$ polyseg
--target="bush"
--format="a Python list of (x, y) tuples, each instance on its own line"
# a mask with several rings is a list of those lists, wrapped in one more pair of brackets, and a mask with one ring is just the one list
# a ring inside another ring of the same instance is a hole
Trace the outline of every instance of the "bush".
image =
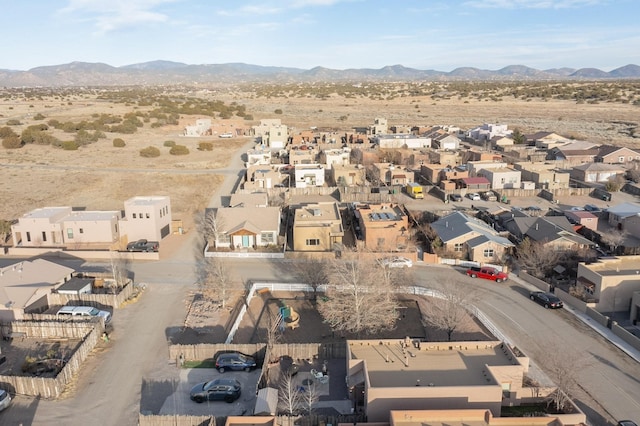
[(17, 136), (17, 135), (14, 130), (9, 127), (5, 126), (0, 128), (0, 138), (4, 138), (10, 136)]
[(168, 140), (163, 143), (163, 145), (166, 147), (172, 147), (176, 146), (176, 145), (175, 141)]
[(120, 138), (117, 138), (113, 139), (113, 146), (116, 147), (125, 147), (126, 144), (124, 140)]
[(21, 138), (16, 135), (9, 135), (11, 136), (7, 136), (2, 139), (2, 146), (6, 149), (14, 149), (21, 148), (23, 144), (22, 143)]
[(279, 115), (283, 114), (283, 113), (282, 109), (276, 109), (274, 112), (274, 113)]
[(213, 149), (213, 144), (210, 142), (200, 142), (197, 149), (203, 151), (212, 151)]
[(44, 120), (46, 118), (43, 114), (39, 113), (37, 114), (32, 118), (35, 120)]
[(189, 150), (186, 146), (182, 145), (175, 145), (170, 149), (169, 153), (172, 155), (185, 155), (189, 154)]
[(11, 119), (7, 121), (6, 124), (10, 126), (21, 125), (21, 124), (20, 120), (16, 119)]
[(140, 156), (147, 158), (151, 158), (160, 156), (160, 151), (157, 147), (150, 146), (141, 150), (140, 151)]
[(77, 150), (78, 148), (78, 144), (75, 142), (77, 141), (63, 141), (61, 144), (62, 149), (65, 150)]

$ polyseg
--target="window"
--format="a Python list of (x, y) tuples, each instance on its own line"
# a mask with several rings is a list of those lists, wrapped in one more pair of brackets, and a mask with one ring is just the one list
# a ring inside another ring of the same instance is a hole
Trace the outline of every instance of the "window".
[(143, 213), (139, 213), (139, 218), (142, 219), (143, 217)]
[(308, 246), (316, 246), (320, 245), (320, 240), (318, 239), (307, 239), (305, 244)]
[(218, 243), (230, 243), (230, 237), (229, 235), (224, 233), (220, 233), (218, 236)]
[(149, 219), (150, 218), (150, 214), (148, 213), (146, 213), (146, 218)]
[(494, 256), (494, 250), (492, 249), (485, 249), (483, 253), (483, 256), (486, 258), (493, 258)]
[(72, 239), (74, 238), (73, 234), (73, 230), (72, 228), (68, 228), (67, 231), (67, 235), (68, 239)]
[(83, 228), (79, 228), (79, 233), (81, 234), (85, 233), (83, 231)]
[(42, 241), (44, 242), (48, 241), (47, 240), (46, 232), (44, 231), (42, 231)]
[(31, 239), (30, 232), (26, 232), (26, 234), (27, 242), (31, 242)]
[(262, 232), (261, 235), (261, 242), (265, 244), (270, 244), (274, 243), (274, 234), (271, 232)]
[(464, 243), (455, 243), (454, 246), (454, 251), (457, 252), (462, 252), (464, 248)]
[(134, 219), (137, 218), (136, 213), (133, 213), (132, 216)]
[(618, 161), (621, 163), (623, 163), (625, 159), (625, 157), (623, 156), (619, 156)]

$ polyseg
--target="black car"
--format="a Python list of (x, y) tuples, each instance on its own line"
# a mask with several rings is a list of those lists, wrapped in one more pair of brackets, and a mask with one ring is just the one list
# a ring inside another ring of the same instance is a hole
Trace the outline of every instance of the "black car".
[(458, 194), (450, 194), (449, 197), (450, 201), (454, 202), (458, 202), (462, 201), (462, 197)]
[(255, 359), (253, 357), (237, 352), (226, 352), (218, 355), (215, 360), (215, 365), (219, 372), (223, 373), (230, 370), (235, 371), (239, 371), (243, 370), (249, 372), (257, 366)]
[(241, 395), (241, 385), (236, 379), (216, 379), (211, 381), (200, 383), (193, 387), (190, 392), (190, 399), (198, 403), (201, 403), (205, 401), (215, 401), (219, 400), (231, 403), (238, 399)]
[(530, 292), (530, 299), (534, 301), (543, 306), (547, 309), (551, 308), (554, 309), (563, 308), (563, 302), (559, 298), (554, 295), (550, 293), (546, 293), (541, 291)]
[(618, 421), (617, 426), (637, 426), (637, 425), (634, 421), (630, 420), (620, 420), (622, 421)]

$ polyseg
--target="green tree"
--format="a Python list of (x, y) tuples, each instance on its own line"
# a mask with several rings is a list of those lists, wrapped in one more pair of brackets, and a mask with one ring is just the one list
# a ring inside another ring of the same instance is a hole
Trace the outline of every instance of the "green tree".
[(526, 143), (526, 136), (517, 128), (515, 128), (512, 133), (512, 138), (515, 144), (522, 144)]

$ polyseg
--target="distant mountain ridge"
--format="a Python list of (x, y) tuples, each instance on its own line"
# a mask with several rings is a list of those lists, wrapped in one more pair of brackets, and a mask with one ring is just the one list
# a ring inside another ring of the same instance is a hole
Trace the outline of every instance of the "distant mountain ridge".
[(0, 86), (9, 87), (27, 87), (148, 85), (222, 83), (229, 84), (245, 82), (270, 82), (274, 83), (336, 81), (351, 82), (378, 81), (454, 81), (474, 80), (481, 81), (558, 80), (565, 79), (580, 80), (603, 79), (640, 79), (640, 66), (633, 64), (626, 65), (607, 72), (594, 68), (561, 68), (540, 70), (522, 65), (512, 65), (496, 70), (489, 70), (470, 67), (461, 67), (448, 72), (433, 70), (421, 70), (398, 65), (386, 66), (377, 70), (369, 68), (337, 70), (318, 66), (310, 69), (253, 65), (242, 63), (210, 64), (194, 65), (172, 61), (159, 60), (116, 67), (103, 63), (74, 62), (66, 64), (38, 67), (25, 71), (0, 69)]

